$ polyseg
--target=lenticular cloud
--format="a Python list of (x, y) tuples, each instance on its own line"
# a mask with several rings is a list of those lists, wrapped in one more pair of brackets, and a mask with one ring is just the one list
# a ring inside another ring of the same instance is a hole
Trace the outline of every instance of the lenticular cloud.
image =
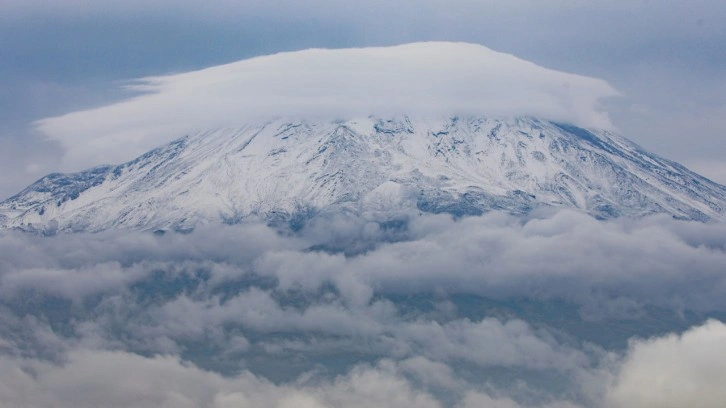
[(391, 47), (342, 49), (314, 49), (253, 58), (197, 71), (165, 76), (143, 78), (130, 87), (143, 93), (130, 99), (106, 106), (38, 121), (39, 130), (66, 147), (65, 167), (69, 170), (99, 164), (98, 160), (109, 162), (123, 161), (169, 140), (191, 132), (222, 127), (235, 127), (251, 121), (258, 122), (274, 117), (345, 119), (368, 116), (405, 114), (419, 116), (482, 114), (492, 116), (532, 116), (571, 123), (584, 127), (611, 128), (608, 116), (597, 107), (602, 98), (618, 95), (604, 80), (550, 70), (507, 54), (494, 51), (480, 45), (461, 43), (432, 42), (410, 44)]

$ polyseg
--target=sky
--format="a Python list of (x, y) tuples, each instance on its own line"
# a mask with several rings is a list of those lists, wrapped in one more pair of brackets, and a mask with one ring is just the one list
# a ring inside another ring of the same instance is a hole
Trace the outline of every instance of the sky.
[(337, 48), (392, 45), (421, 41), (462, 41), (480, 44), (551, 69), (604, 79), (623, 95), (609, 100), (606, 107), (614, 125), (626, 136), (654, 152), (680, 162), (714, 180), (726, 183), (726, 165), (722, 156), (726, 149), (726, 69), (726, 5), (720, 1), (585, 1), (561, 0), (546, 2), (523, 0), (500, 2), (461, 0), (442, 2), (435, 0), (389, 2), (380, 0), (353, 3), (335, 0), (246, 2), (223, 0), (214, 2), (161, 0), (116, 2), (32, 0), (4, 0), (0, 8), (0, 85), (5, 90), (0, 97), (0, 197), (7, 197), (46, 173), (69, 169), (63, 163), (67, 147), (37, 129), (37, 120), (113, 103), (133, 94), (123, 86), (136, 78), (196, 70), (260, 55), (318, 47)]
[[(680, 221), (666, 215), (602, 221), (567, 209), (521, 217), (495, 212), (455, 219), (446, 214), (405, 213), (391, 222), (377, 222), (344, 212), (311, 218), (298, 232), (283, 232), (257, 223), (200, 227), (188, 233), (153, 234), (122, 230), (45, 236), (0, 230), (0, 406), (320, 408), (329, 407), (580, 408), (720, 408), (726, 398), (726, 275), (726, 224)], [(155, 139), (144, 132), (156, 125), (211, 125), (220, 119), (199, 111), (210, 95), (224, 100), (257, 69), (255, 84), (281, 92), (295, 67), (303, 80), (319, 82), (304, 52), (236, 63), (247, 58), (312, 48), (379, 47), (426, 41), (455, 41), (481, 45), (475, 53), (509, 64), (494, 71), (498, 80), (504, 70), (525, 80), (476, 81), (474, 89), (497, 93), (509, 88), (544, 98), (517, 102), (512, 111), (530, 110), (588, 125), (613, 127), (651, 151), (681, 162), (715, 180), (726, 183), (726, 4), (722, 1), (679, 1), (481, 0), (259, 1), (133, 0), (110, 2), (87, 0), (0, 0), (0, 197), (8, 197), (44, 174), (115, 160), (167, 139), (176, 129)], [(439, 60), (422, 67), (412, 49), (388, 48), (375, 54), (414, 76), (441, 70), (463, 76), (486, 67), (444, 47)], [(323, 52), (332, 66), (359, 61), (360, 51)], [(459, 82), (428, 83), (438, 98), (444, 88), (464, 92)], [(554, 82), (570, 84), (564, 98), (547, 99), (561, 92)], [(361, 83), (395, 82), (375, 74)], [(133, 117), (134, 121), (119, 120), (117, 113)], [(312, 102), (327, 95), (319, 89)], [(178, 121), (174, 111), (187, 109)]]

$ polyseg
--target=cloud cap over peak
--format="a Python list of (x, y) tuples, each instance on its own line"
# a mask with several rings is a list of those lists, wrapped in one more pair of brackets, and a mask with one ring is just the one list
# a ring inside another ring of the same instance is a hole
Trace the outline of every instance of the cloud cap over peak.
[(422, 42), (389, 47), (334, 49), (313, 49), (262, 56), (191, 72), (140, 79), (132, 88), (145, 93), (114, 104), (39, 121), (37, 125), (41, 131), (64, 146), (66, 150), (65, 168), (75, 169), (97, 164), (99, 158), (106, 162), (119, 162), (186, 133), (220, 127), (235, 127), (247, 122), (282, 116), (340, 119), (373, 115), (449, 115), (532, 116), (590, 127), (611, 128), (608, 116), (598, 106), (601, 99), (618, 95), (617, 91), (603, 80), (546, 69), (508, 54), (497, 52), (478, 44), (443, 42)]

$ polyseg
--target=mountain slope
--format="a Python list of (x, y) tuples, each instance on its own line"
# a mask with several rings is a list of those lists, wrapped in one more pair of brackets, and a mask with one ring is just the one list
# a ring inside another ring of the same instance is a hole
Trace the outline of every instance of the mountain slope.
[(386, 219), (406, 211), (447, 212), (458, 215), (475, 214), (497, 209), (521, 215), (539, 207), (578, 208), (600, 218), (666, 213), (679, 218), (701, 220), (726, 219), (726, 188), (710, 181), (673, 162), (658, 157), (608, 131), (595, 131), (531, 118), (497, 119), (485, 117), (460, 117), (423, 119), (401, 116), (390, 118), (367, 118), (342, 122), (273, 120), (269, 122), (207, 132), (185, 137), (149, 152), (132, 161), (116, 166), (103, 166), (75, 174), (51, 174), (0, 204), (0, 226), (43, 231), (98, 231), (111, 228), (186, 230), (202, 224), (235, 223), (253, 219), (297, 225), (317, 213), (345, 209), (378, 219)]

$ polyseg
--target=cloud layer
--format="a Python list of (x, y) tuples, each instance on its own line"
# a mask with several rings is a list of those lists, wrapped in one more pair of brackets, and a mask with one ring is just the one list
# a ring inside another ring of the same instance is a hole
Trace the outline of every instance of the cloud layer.
[[(579, 213), (565, 211), (524, 220), (497, 213), (455, 220), (446, 215), (410, 215), (407, 224), (396, 232), (367, 219), (320, 219), (295, 235), (283, 234), (262, 225), (240, 225), (196, 230), (188, 235), (114, 232), (46, 237), (0, 232), (0, 401), (11, 406), (183, 406), (356, 407), (380, 400), (380, 406), (533, 407), (663, 407), (662, 394), (668, 389), (670, 401), (695, 401), (707, 408), (723, 400), (719, 385), (726, 375), (720, 350), (726, 325), (714, 319), (695, 329), (709, 318), (725, 318), (726, 226), (677, 221), (665, 217), (600, 222)], [(347, 255), (334, 249), (341, 240), (360, 250)]]
[(599, 105), (603, 98), (617, 95), (616, 91), (602, 80), (547, 69), (509, 55), (493, 51), (480, 45), (461, 43), (430, 42), (379, 48), (362, 48), (331, 50), (317, 49), (259, 57), (188, 73), (142, 79), (132, 88), (145, 93), (111, 105), (42, 120), (38, 124), (40, 131), (62, 144), (66, 149), (65, 166), (76, 169), (99, 164), (99, 160), (111, 163), (129, 159), (164, 142), (188, 133), (223, 127), (233, 127), (281, 116), (334, 119), (398, 114), (423, 115), (483, 114), (493, 116), (532, 116), (572, 123), (587, 127), (609, 128), (612, 124)]
[[(349, 408), (374, 406), (386, 408), (410, 407), (499, 408), (576, 408), (584, 406), (611, 408), (646, 408), (691, 406), (697, 408), (720, 408), (725, 397), (722, 385), (726, 377), (722, 347), (726, 332), (726, 325), (717, 321), (710, 321), (679, 336), (674, 334), (658, 338), (636, 341), (611, 373), (591, 372), (590, 387), (597, 381), (610, 381), (613, 385), (598, 399), (592, 399), (584, 405), (562, 400), (544, 398), (535, 404), (520, 403), (494, 390), (478, 390), (455, 376), (449, 367), (420, 357), (399, 361), (385, 359), (373, 364), (361, 364), (342, 374), (326, 380), (315, 375), (302, 376), (292, 383), (276, 384), (247, 371), (233, 376), (222, 376), (169, 355), (147, 357), (122, 351), (71, 350), (61, 364), (30, 358), (0, 356), (0, 406), (73, 407), (199, 407), (220, 408), (235, 407), (286, 408), (290, 407), (319, 408), (336, 407)], [(435, 397), (425, 386), (433, 386), (458, 391), (462, 397), (449, 405)]]

